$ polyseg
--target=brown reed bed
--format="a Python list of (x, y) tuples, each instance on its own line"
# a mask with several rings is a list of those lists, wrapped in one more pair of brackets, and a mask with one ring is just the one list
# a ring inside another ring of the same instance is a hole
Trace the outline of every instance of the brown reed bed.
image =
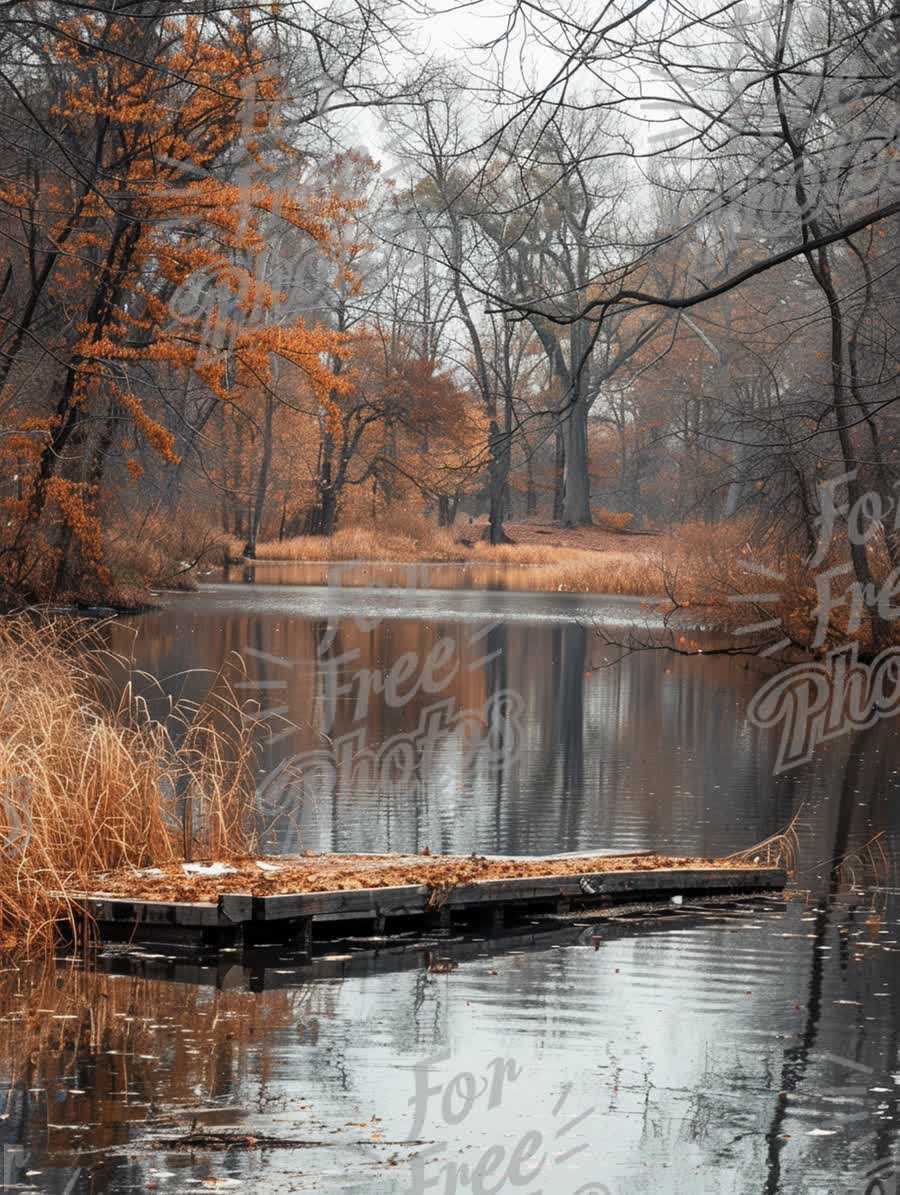
[[(521, 568), (514, 587), (545, 592), (586, 592), (655, 597), (663, 593), (663, 570), (666, 558), (673, 550), (670, 539), (623, 535), (615, 530), (589, 529), (579, 534), (524, 524), (510, 527), (516, 543), (493, 545), (480, 538), (483, 527), (439, 528), (423, 520), (418, 523), (408, 520), (394, 526), (347, 526), (329, 537), (305, 536), (258, 544), (257, 561), (285, 563), (327, 563), (356, 561), (394, 563), (448, 563)], [(236, 540), (230, 542), (229, 555), (238, 560), (243, 547)]]
[(97, 630), (77, 620), (41, 622), (19, 615), (0, 619), (0, 948), (52, 944), (61, 919), (78, 923), (68, 894), (84, 890), (90, 876), (102, 871), (165, 864), (194, 855), (246, 854), (256, 848), (253, 722), (235, 696), (227, 669), (215, 679), (201, 704), (173, 706), (165, 723), (153, 718), (130, 682), (115, 701), (111, 673)]
[[(415, 536), (410, 533), (355, 526), (339, 530), (332, 536), (301, 536), (257, 545), (257, 560), (265, 561), (316, 563), (355, 560), (391, 562), (415, 562), (462, 563), (472, 561), (506, 564), (550, 564), (587, 558), (591, 553), (579, 549), (532, 543), (492, 545), (482, 541), (463, 542), (447, 528), (429, 527), (427, 535)], [(235, 556), (240, 556), (241, 546), (232, 540), (231, 550)]]

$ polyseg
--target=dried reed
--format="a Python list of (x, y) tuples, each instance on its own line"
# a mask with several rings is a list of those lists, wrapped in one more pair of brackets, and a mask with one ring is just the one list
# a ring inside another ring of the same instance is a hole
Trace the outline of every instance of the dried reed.
[(77, 922), (71, 895), (85, 891), (89, 875), (116, 869), (153, 867), (196, 852), (215, 857), (249, 853), (256, 845), (253, 722), (235, 698), (227, 674), (216, 678), (203, 704), (174, 706), (165, 723), (155, 720), (129, 683), (118, 703), (108, 701), (113, 685), (98, 633), (79, 621), (36, 622), (20, 614), (0, 622), (0, 945), (50, 943), (61, 917)]

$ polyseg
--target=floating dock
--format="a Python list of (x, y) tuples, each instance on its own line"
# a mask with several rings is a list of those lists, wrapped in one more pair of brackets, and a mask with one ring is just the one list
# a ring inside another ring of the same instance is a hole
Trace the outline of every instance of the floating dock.
[[(290, 868), (274, 861), (255, 865), (270, 869), (250, 884), (239, 869), (202, 873), (195, 886), (203, 892), (203, 899), (157, 899), (100, 890), (78, 898), (77, 907), (101, 942), (135, 942), (213, 948), (235, 948), (288, 942), (311, 955), (316, 943), (354, 935), (383, 939), (413, 931), (449, 930), (458, 925), (474, 925), (493, 934), (534, 915), (565, 915), (626, 902), (663, 902), (707, 896), (743, 895), (784, 889), (788, 873), (780, 867), (717, 860), (672, 859), (644, 853), (617, 856), (594, 853), (512, 858), (473, 856), (317, 856), (318, 869), (305, 859), (302, 890), (265, 892), (291, 882)], [(397, 874), (423, 874), (434, 878), (432, 883), (390, 883)], [(465, 876), (475, 871), (486, 878), (447, 882), (447, 869)], [(340, 871), (327, 870), (330, 859), (340, 859)], [(276, 882), (271, 874), (285, 867), (285, 877)], [(339, 887), (346, 875), (353, 875), (352, 886)], [(531, 874), (505, 874), (520, 867)], [(658, 858), (673, 866), (653, 866)], [(313, 890), (319, 874), (323, 890)], [(218, 883), (229, 890), (215, 892)]]

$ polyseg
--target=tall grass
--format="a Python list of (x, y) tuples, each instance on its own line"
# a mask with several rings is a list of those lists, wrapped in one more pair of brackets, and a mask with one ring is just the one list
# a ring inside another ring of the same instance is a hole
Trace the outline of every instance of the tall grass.
[(38, 625), (23, 616), (0, 619), (0, 944), (51, 942), (60, 916), (76, 923), (73, 895), (87, 890), (90, 876), (121, 867), (143, 868), (194, 855), (220, 857), (253, 851), (257, 842), (253, 808), (255, 756), (251, 720), (244, 717), (225, 676), (219, 677), (202, 705), (174, 707), (165, 724), (153, 719), (129, 683), (117, 705), (108, 700), (113, 687), (96, 632), (77, 622)]
[(664, 592), (664, 576), (667, 558), (659, 553), (636, 551), (632, 552), (610, 552), (585, 554), (593, 558), (562, 565), (553, 572), (558, 591), (653, 597), (661, 596)]
[[(279, 543), (260, 544), (259, 560), (311, 562), (354, 561), (426, 561), (525, 566), (515, 579), (515, 589), (621, 595), (663, 599), (662, 608), (678, 606), (683, 617), (745, 635), (743, 627), (765, 623), (784, 628), (767, 636), (774, 642), (783, 636), (794, 648), (818, 653), (848, 641), (857, 641), (870, 654), (886, 641), (900, 642), (900, 619), (880, 629), (881, 641), (876, 641), (871, 620), (866, 616), (859, 627), (849, 620), (849, 603), (835, 603), (822, 642), (818, 642), (817, 582), (826, 570), (849, 560), (847, 544), (837, 535), (826, 562), (812, 569), (792, 544), (780, 541), (773, 529), (761, 528), (748, 517), (721, 523), (693, 522), (654, 538), (616, 536), (594, 547), (569, 545), (562, 531), (558, 542), (493, 545), (476, 538), (484, 528), (439, 529), (425, 521), (407, 518), (399, 523), (342, 529), (331, 537), (299, 537)], [(875, 539), (868, 548), (873, 576), (883, 585), (892, 568), (882, 539)], [(849, 582), (849, 577), (834, 585), (839, 595)], [(748, 650), (763, 645), (747, 637)], [(761, 590), (770, 591), (764, 601), (759, 598)]]
[[(589, 558), (592, 554), (581, 549), (527, 543), (492, 545), (483, 541), (460, 542), (448, 529), (432, 527), (426, 539), (418, 540), (404, 534), (359, 527), (350, 527), (338, 531), (331, 537), (303, 536), (258, 545), (257, 559), (261, 561), (296, 562), (372, 561), (391, 562), (475, 562), (510, 564), (554, 564)], [(240, 547), (233, 543), (232, 548), (240, 552)]]
[(301, 536), (279, 542), (259, 544), (258, 561), (313, 563), (357, 561), (376, 562), (429, 562), (534, 567), (519, 577), (517, 586), (542, 591), (585, 592), (655, 596), (663, 593), (664, 560), (658, 551), (653, 553), (637, 547), (630, 551), (593, 550), (561, 544), (525, 543), (494, 545), (481, 541), (460, 543), (448, 529), (432, 528), (427, 540), (415, 540), (405, 534), (377, 533), (369, 528), (352, 527), (337, 531), (332, 537)]
[[(549, 564), (589, 557), (591, 553), (564, 544), (518, 543), (491, 545), (482, 538), (486, 531), (486, 524), (458, 524), (453, 527), (440, 527), (423, 514), (398, 507), (379, 514), (377, 520), (364, 523), (348, 523), (330, 536), (298, 535), (285, 540), (261, 542), (257, 547), (257, 559), (263, 561), (316, 563), (356, 561), (377, 562), (420, 562), (459, 563), (471, 561), (516, 564)], [(232, 559), (240, 559), (244, 544), (234, 536), (228, 540), (228, 552)]]

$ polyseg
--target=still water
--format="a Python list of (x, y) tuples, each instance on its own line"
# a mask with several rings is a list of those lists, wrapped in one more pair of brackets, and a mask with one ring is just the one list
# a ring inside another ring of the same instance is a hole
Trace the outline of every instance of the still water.
[(361, 567), (313, 571), (259, 566), (111, 628), (111, 646), (143, 669), (147, 699), (199, 696), (215, 671), (232, 661), (240, 696), (256, 702), (265, 745), (260, 761), (260, 801), (272, 821), (268, 850), (412, 851), (534, 854), (593, 849), (725, 853), (752, 845), (799, 817), (800, 859), (791, 895), (700, 910), (684, 906), (655, 917), (532, 930), (496, 941), (457, 938), (363, 952), (346, 948), (306, 966), (290, 956), (224, 960), (215, 968), (157, 957), (106, 957), (93, 975), (67, 962), (0, 973), (0, 1051), (9, 1084), (0, 1123), (6, 1189), (87, 1192), (235, 1190), (607, 1194), (894, 1192), (900, 1084), (900, 904), (893, 860), (899, 843), (897, 726), (889, 721), (821, 747), (810, 763), (776, 777), (777, 733), (753, 727), (747, 705), (768, 673), (735, 657), (614, 651), (596, 629), (631, 626), (646, 638), (658, 617), (637, 600), (517, 591), (514, 569), (473, 586), (463, 571)]

